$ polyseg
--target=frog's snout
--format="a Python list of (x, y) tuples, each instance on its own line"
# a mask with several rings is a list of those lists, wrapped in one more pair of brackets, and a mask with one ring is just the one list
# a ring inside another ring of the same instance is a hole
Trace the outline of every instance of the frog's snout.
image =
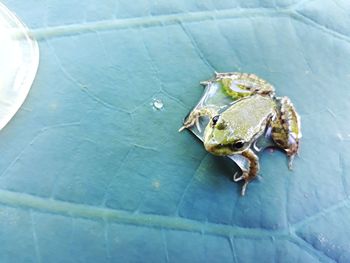
[(207, 143), (203, 146), (205, 146), (206, 151), (211, 152), (209, 153), (215, 152), (216, 145), (215, 145), (211, 143)]
[(212, 154), (215, 155), (219, 156), (226, 155), (224, 154), (226, 153), (222, 152), (222, 148), (220, 144), (219, 144), (215, 141), (210, 141), (206, 143), (205, 144), (204, 146), (206, 150), (207, 151)]
[(204, 141), (204, 145), (206, 150), (210, 152), (214, 150), (217, 146), (218, 144), (217, 140), (214, 139), (214, 136), (210, 135), (212, 136), (206, 136), (205, 140)]

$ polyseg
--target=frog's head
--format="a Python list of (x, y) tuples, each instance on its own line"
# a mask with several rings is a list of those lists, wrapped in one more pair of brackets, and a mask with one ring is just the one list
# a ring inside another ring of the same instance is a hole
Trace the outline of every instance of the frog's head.
[(205, 130), (204, 135), (204, 145), (206, 150), (212, 154), (220, 156), (224, 156), (242, 153), (244, 151), (250, 146), (250, 140), (247, 141), (246, 134), (242, 134), (241, 130), (236, 128), (229, 120), (225, 120), (224, 116), (220, 115), (215, 115), (209, 122)]

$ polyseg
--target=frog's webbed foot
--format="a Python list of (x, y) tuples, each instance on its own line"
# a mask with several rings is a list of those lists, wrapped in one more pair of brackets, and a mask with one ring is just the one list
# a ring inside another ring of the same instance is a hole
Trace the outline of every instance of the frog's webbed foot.
[(179, 130), (179, 132), (183, 131), (185, 128), (189, 128), (193, 126), (194, 125), (196, 125), (197, 130), (201, 133), (201, 129), (199, 123), (199, 118), (203, 116), (208, 116), (211, 118), (216, 115), (216, 111), (210, 108), (200, 108), (202, 109), (197, 109), (191, 112), (190, 114), (185, 121), (183, 125)]
[(277, 145), (277, 146), (285, 151), (288, 157), (288, 166), (291, 171), (292, 168), (293, 160), (296, 154), (298, 154), (299, 147), (301, 135), (300, 122), (300, 118), (290, 100), (286, 96), (281, 98), (277, 98), (280, 104), (280, 111), (276, 118), (271, 121), (271, 125), (272, 129), (271, 135), (273, 140)]
[(233, 176), (233, 180), (236, 182), (240, 182), (238, 181), (244, 180), (244, 183), (241, 190), (241, 195), (244, 196), (248, 185), (251, 180), (255, 179), (259, 171), (259, 159), (257, 155), (250, 149), (249, 149), (241, 153), (247, 159), (249, 163), (249, 167), (247, 171), (243, 171), (242, 175), (239, 177), (237, 177), (238, 173), (237, 171)]
[(193, 127), (191, 126), (196, 125), (197, 128), (200, 132), (201, 130), (199, 126), (199, 117), (200, 117), (198, 113), (196, 112), (192, 112), (186, 120), (183, 125), (178, 131), (181, 132), (185, 129), (188, 128)]

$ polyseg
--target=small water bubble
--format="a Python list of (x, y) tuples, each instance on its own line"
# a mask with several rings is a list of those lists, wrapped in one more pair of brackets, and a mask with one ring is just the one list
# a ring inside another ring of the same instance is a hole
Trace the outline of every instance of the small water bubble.
[(153, 107), (158, 110), (161, 110), (164, 106), (163, 102), (161, 101), (163, 100), (158, 99), (154, 99), (153, 102)]

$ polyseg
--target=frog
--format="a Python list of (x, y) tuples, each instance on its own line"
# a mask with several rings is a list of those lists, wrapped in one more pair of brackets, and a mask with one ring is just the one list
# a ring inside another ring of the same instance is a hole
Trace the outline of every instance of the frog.
[(284, 151), (288, 158), (288, 168), (292, 169), (293, 161), (294, 157), (298, 154), (300, 145), (301, 133), (301, 122), (300, 117), (291, 101), (288, 97), (276, 97), (274, 86), (263, 79), (254, 74), (236, 72), (220, 73), (215, 72), (214, 78), (200, 83), (204, 86), (215, 83), (221, 86), (223, 92), (232, 99), (232, 102), (222, 108), (207, 106), (196, 108), (188, 115), (179, 131), (180, 132), (195, 125), (200, 132), (199, 118), (208, 117), (209, 121), (204, 130), (203, 141), (205, 150), (214, 155), (221, 156), (241, 155), (247, 160), (248, 164), (247, 169), (242, 169), (241, 175), (237, 171), (233, 176), (234, 182), (244, 181), (241, 191), (241, 195), (244, 196), (249, 183), (258, 176), (260, 169), (259, 158), (253, 146), (262, 135), (270, 136), (276, 147)]

